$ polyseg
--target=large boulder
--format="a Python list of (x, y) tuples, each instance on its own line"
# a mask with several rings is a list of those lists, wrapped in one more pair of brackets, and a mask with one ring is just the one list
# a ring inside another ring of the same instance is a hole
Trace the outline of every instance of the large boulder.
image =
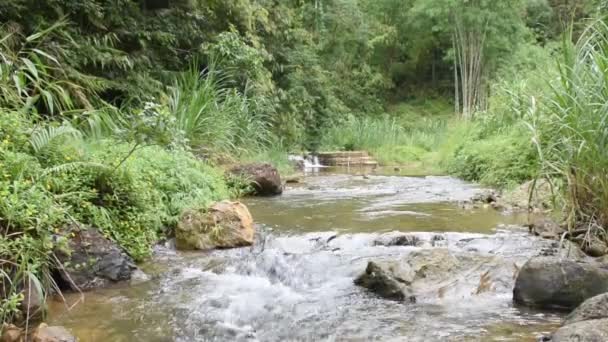
[(452, 277), (456, 270), (462, 268), (466, 262), (462, 262), (448, 250), (443, 248), (434, 248), (417, 251), (413, 251), (401, 259), (393, 260), (370, 261), (364, 272), (355, 279), (355, 284), (366, 288), (383, 298), (401, 301), (415, 301), (418, 294), (431, 295), (442, 291), (438, 288), (444, 284), (453, 282)]
[(266, 163), (262, 164), (257, 163), (255, 164), (241, 165), (233, 168), (228, 172), (233, 176), (242, 177), (248, 180), (253, 190), (252, 194), (260, 196), (273, 196), (282, 194), (283, 189), (280, 175), (277, 169), (271, 165)]
[(604, 293), (593, 297), (588, 299), (567, 316), (566, 320), (563, 325), (567, 325), (582, 321), (608, 318), (608, 293)]
[(59, 280), (62, 285), (73, 290), (88, 290), (106, 286), (112, 283), (129, 280), (136, 267), (133, 261), (116, 243), (105, 237), (95, 228), (87, 229), (73, 229), (68, 244), (68, 248), (57, 250), (56, 253), (63, 266), (58, 270)]
[(356, 278), (353, 282), (357, 285), (366, 288), (383, 298), (402, 302), (408, 300), (406, 301), (414, 302), (415, 298), (411, 293), (410, 287), (411, 283), (409, 280), (401, 278), (392, 266), (383, 265), (370, 261), (367, 266), (365, 272)]
[(608, 341), (608, 319), (599, 319), (595, 320), (582, 321), (566, 325), (557, 330), (548, 341), (555, 342), (604, 342)]
[(529, 260), (521, 269), (517, 277), (513, 293), (513, 299), (517, 303), (535, 307), (550, 309), (573, 309), (589, 298), (608, 291), (608, 271), (593, 264), (564, 259), (559, 259), (548, 257), (537, 257)]
[(34, 332), (31, 337), (31, 342), (76, 342), (79, 340), (71, 334), (68, 330), (63, 327), (59, 326), (49, 326), (45, 323), (41, 323)]
[(176, 245), (178, 249), (189, 250), (208, 250), (216, 248), (233, 248), (253, 245), (255, 231), (252, 217), (247, 207), (239, 202), (223, 201), (213, 205), (208, 209), (191, 209), (184, 212), (181, 217), (176, 230)]

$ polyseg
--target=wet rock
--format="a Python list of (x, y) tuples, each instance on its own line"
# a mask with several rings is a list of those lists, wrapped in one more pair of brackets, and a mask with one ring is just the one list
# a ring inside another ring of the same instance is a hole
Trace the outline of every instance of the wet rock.
[(433, 249), (429, 249), (412, 252), (405, 260), (405, 262), (413, 273), (412, 282), (418, 280), (436, 281), (450, 275), (451, 271), (457, 268), (460, 263), (459, 259), (447, 249), (443, 248), (437, 248)]
[(485, 204), (489, 204), (497, 202), (499, 196), (498, 195), (495, 191), (491, 190), (487, 190), (482, 192), (475, 195), (471, 200), (473, 202), (481, 203)]
[(604, 342), (608, 341), (608, 319), (599, 319), (595, 320), (582, 321), (566, 325), (557, 330), (548, 341), (555, 342)]
[(402, 302), (406, 301), (415, 302), (415, 298), (411, 293), (409, 287), (411, 283), (407, 280), (400, 277), (396, 273), (392, 266), (385, 265), (381, 265), (375, 262), (370, 261), (367, 266), (365, 272), (356, 278), (353, 282), (357, 285), (366, 288), (383, 298)]
[(379, 246), (384, 246), (388, 247), (395, 246), (417, 246), (422, 242), (418, 236), (410, 234), (394, 233), (387, 233), (389, 234), (384, 234), (380, 236), (374, 241), (374, 245)]
[(562, 260), (548, 257), (537, 257), (529, 260), (521, 269), (517, 277), (513, 294), (514, 302), (535, 307), (551, 309), (573, 309), (587, 299), (594, 296), (608, 291), (608, 270), (600, 268), (596, 265), (566, 259)]
[(151, 277), (140, 269), (136, 269), (132, 274), (130, 281), (130, 286), (134, 286), (147, 282), (151, 280)]
[(586, 261), (590, 259), (586, 255), (581, 249), (578, 245), (568, 240), (564, 240), (562, 241), (554, 241), (551, 245), (544, 248), (540, 250), (539, 256), (544, 256), (548, 257), (551, 256), (560, 258), (564, 258), (577, 261)]
[(436, 296), (442, 296), (445, 292), (444, 285), (450, 287), (459, 281), (453, 277), (470, 266), (475, 267), (465, 256), (461, 261), (447, 249), (441, 248), (434, 248), (411, 252), (399, 260), (369, 261), (366, 271), (355, 280), (356, 284), (367, 288), (384, 298), (403, 301), (411, 298), (415, 298), (420, 294)]
[(601, 257), (607, 254), (608, 252), (608, 248), (604, 242), (597, 240), (599, 239), (594, 239), (589, 243), (583, 243), (582, 248), (583, 251), (588, 255), (592, 257)]
[(129, 280), (136, 267), (133, 261), (117, 244), (105, 237), (95, 228), (80, 230), (72, 230), (72, 237), (69, 241), (67, 250), (59, 250), (55, 252), (63, 266), (58, 272), (61, 284), (74, 290), (88, 290), (109, 285), (110, 283)]
[(582, 321), (608, 318), (608, 293), (604, 293), (588, 299), (584, 302), (571, 313), (567, 317), (563, 325), (567, 325)]
[(269, 164), (250, 164), (248, 165), (236, 166), (229, 171), (230, 174), (236, 176), (245, 178), (249, 180), (253, 189), (253, 195), (264, 196), (280, 195), (283, 191), (280, 174), (276, 168)]
[(560, 225), (550, 218), (541, 216), (542, 217), (534, 217), (529, 224), (529, 228), (530, 232), (537, 236), (548, 239), (560, 239), (562, 235), (565, 231)]
[(71, 334), (68, 330), (63, 327), (59, 326), (49, 326), (45, 323), (41, 323), (31, 336), (31, 342), (76, 342), (79, 340)]
[(23, 329), (17, 327), (17, 326), (10, 324), (4, 324), (2, 327), (2, 334), (0, 338), (0, 342), (23, 342), (24, 340), (23, 333)]
[(198, 209), (194, 209), (186, 210), (182, 215), (176, 229), (176, 245), (178, 249), (189, 250), (207, 250), (217, 248), (233, 248), (253, 245), (255, 231), (252, 217), (247, 207), (243, 204), (239, 202), (222, 201), (211, 206), (208, 210)]
[(40, 318), (44, 312), (44, 307), (45, 303), (44, 300), (43, 295), (39, 290), (34, 280), (33, 281), (30, 277), (26, 277), (23, 288), (22, 292), (23, 296), (23, 301), (21, 302), (20, 309), (24, 317), (35, 318)]

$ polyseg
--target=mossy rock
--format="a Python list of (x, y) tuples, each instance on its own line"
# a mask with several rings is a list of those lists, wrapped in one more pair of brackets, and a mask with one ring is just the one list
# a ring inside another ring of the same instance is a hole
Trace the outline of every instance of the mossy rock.
[(223, 201), (215, 204), (208, 209), (197, 208), (186, 210), (181, 216), (180, 221), (176, 230), (176, 245), (178, 249), (187, 250), (208, 250), (218, 248), (233, 248), (253, 245), (254, 239), (255, 231), (252, 217), (247, 207), (239, 202)]

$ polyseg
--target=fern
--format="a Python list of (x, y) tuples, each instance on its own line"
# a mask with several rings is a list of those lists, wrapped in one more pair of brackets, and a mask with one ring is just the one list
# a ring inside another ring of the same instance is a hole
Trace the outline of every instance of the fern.
[(64, 123), (63, 125), (56, 127), (52, 126), (48, 126), (35, 130), (31, 136), (30, 143), (35, 153), (38, 154), (50, 146), (55, 142), (61, 137), (65, 137), (75, 139), (80, 139), (82, 136), (81, 132), (74, 128), (68, 123)]
[(72, 162), (70, 163), (66, 163), (45, 169), (42, 174), (41, 178), (54, 173), (63, 173), (73, 171), (80, 168), (87, 168), (96, 169), (102, 171), (112, 171), (112, 169), (104, 164), (91, 162)]

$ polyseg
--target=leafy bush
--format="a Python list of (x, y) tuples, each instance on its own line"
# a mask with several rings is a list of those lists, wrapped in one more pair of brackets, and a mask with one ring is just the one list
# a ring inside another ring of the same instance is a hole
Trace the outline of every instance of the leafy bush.
[(212, 152), (235, 152), (246, 149), (250, 150), (261, 149), (267, 141), (269, 134), (268, 120), (263, 113), (259, 112), (248, 98), (234, 89), (228, 89), (224, 87), (226, 80), (222, 78), (213, 67), (202, 73), (193, 68), (189, 71), (181, 74), (171, 91), (169, 101), (169, 112), (175, 118), (177, 129), (183, 132), (189, 146), (195, 150), (205, 153)]
[[(449, 158), (444, 162), (446, 168), (449, 172), (467, 180), (479, 181), (486, 184), (503, 187), (515, 186), (535, 177), (537, 173), (538, 163), (535, 150), (533, 146), (529, 132), (520, 127), (482, 138), (475, 134), (474, 128), (466, 135), (458, 137), (459, 142), (451, 147), (453, 151)], [(463, 134), (462, 130), (452, 134)]]

